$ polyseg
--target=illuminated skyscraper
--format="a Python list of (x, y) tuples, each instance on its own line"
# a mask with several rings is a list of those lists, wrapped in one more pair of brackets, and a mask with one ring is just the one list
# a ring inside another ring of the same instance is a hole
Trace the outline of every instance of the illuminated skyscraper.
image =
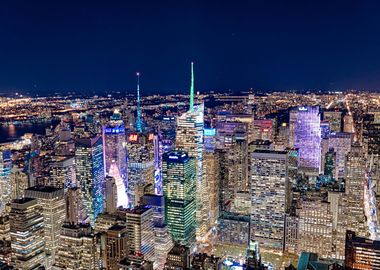
[(128, 192), (129, 204), (131, 208), (139, 204), (141, 198), (144, 194), (145, 191), (149, 190), (148, 194), (154, 192), (155, 180), (154, 176), (155, 170), (154, 145), (153, 143), (154, 135), (153, 133), (139, 133), (133, 132), (128, 135), (127, 150), (128, 148)]
[(339, 216), (337, 220), (337, 234), (336, 249), (342, 258), (344, 255), (344, 244), (347, 230), (355, 231), (357, 236), (362, 237), (369, 237), (369, 232), (365, 214), (365, 195), (366, 175), (366, 160), (363, 147), (357, 144), (353, 144), (350, 151), (348, 154), (345, 165), (346, 169), (345, 180), (345, 192), (340, 196), (339, 205)]
[(84, 209), (83, 209), (80, 190), (76, 188), (71, 188), (67, 190), (66, 199), (66, 217), (61, 229), (60, 241), (56, 261), (54, 266), (56, 270), (94, 270), (99, 268), (97, 264), (95, 255), (96, 253), (96, 239), (91, 227), (90, 224), (86, 223), (87, 218), (83, 217), (84, 213)]
[(298, 107), (290, 110), (289, 146), (292, 148), (299, 148), (300, 164), (301, 168), (311, 169), (314, 171), (319, 172), (320, 168), (321, 158), (321, 140), (320, 117), (319, 107)]
[(60, 244), (58, 251), (58, 257), (55, 265), (55, 269), (66, 270), (92, 270), (99, 269), (96, 259), (96, 239), (89, 224), (80, 224), (76, 225), (70, 224), (65, 223), (62, 227), (61, 237)]
[(23, 197), (25, 198), (13, 200), (11, 204), (10, 221), (11, 243), (13, 254), (13, 262), (16, 269), (23, 270), (27, 270), (38, 269), (38, 267), (45, 266), (45, 255), (44, 226), (44, 219), (36, 199), (29, 198)]
[(115, 225), (110, 228), (106, 232), (103, 239), (105, 247), (105, 251), (103, 255), (103, 261), (104, 263), (103, 268), (111, 270), (118, 270), (118, 263), (125, 257), (129, 254), (128, 245), (127, 230), (125, 226)]
[(112, 175), (111, 168), (112, 164), (115, 163), (118, 169), (120, 176), (123, 180), (125, 186), (127, 187), (127, 164), (125, 142), (125, 129), (121, 114), (116, 109), (111, 117), (111, 121), (107, 125), (103, 127), (103, 141), (104, 149), (105, 171), (106, 175), (116, 177)]
[(50, 165), (49, 171), (50, 175), (49, 180), (49, 185), (53, 186), (57, 188), (64, 188), (66, 191), (68, 187), (72, 187), (76, 186), (76, 180), (75, 157), (69, 156), (59, 156), (55, 157), (54, 156), (54, 160)]
[(143, 196), (143, 204), (152, 206), (153, 211), (154, 231), (154, 241), (155, 255), (156, 259), (154, 263), (154, 269), (163, 269), (165, 263), (167, 258), (167, 255), (173, 246), (172, 237), (169, 232), (169, 228), (165, 222), (165, 201), (163, 195), (147, 194)]
[(186, 152), (177, 151), (164, 154), (163, 159), (163, 174), (166, 220), (169, 227), (169, 230), (175, 241), (179, 241), (190, 246), (195, 243), (196, 209), (196, 162), (195, 158), (191, 158)]
[(59, 244), (60, 239), (61, 227), (65, 218), (65, 205), (64, 190), (52, 187), (42, 186), (36, 186), (27, 189), (25, 193), (26, 197), (37, 199), (38, 205), (42, 207), (43, 222), (44, 228), (45, 253), (50, 264), (55, 262)]
[(208, 230), (209, 205), (208, 200), (208, 192), (206, 178), (203, 169), (204, 164), (203, 157), (204, 107), (204, 103), (194, 106), (194, 79), (193, 62), (191, 65), (191, 76), (190, 99), (190, 109), (177, 118), (176, 141), (176, 148), (187, 152), (190, 157), (196, 158), (196, 168), (197, 174), (196, 186), (197, 190), (196, 195), (196, 217), (197, 221), (196, 232), (198, 238), (203, 238)]
[(126, 219), (127, 229), (129, 248), (131, 254), (142, 254), (144, 259), (150, 261), (155, 261), (154, 236), (153, 210), (151, 206), (140, 205), (133, 208), (126, 210)]
[(83, 202), (82, 202), (80, 189), (76, 187), (72, 188), (69, 188), (66, 193), (65, 200), (66, 205), (65, 207), (65, 211), (66, 215), (65, 222), (68, 224), (83, 224), (88, 222), (88, 217), (86, 212), (83, 206)]
[(251, 200), (252, 204), (251, 215), (251, 225), (252, 233), (251, 238), (260, 243), (261, 245), (281, 250), (283, 247), (283, 243), (285, 215), (289, 201), (289, 183), (287, 170), (288, 162), (288, 153), (284, 151), (257, 150), (253, 152), (251, 162), (252, 177), (251, 182)]
[(338, 133), (331, 133), (329, 137), (329, 149), (332, 149), (331, 148), (335, 151), (336, 155), (336, 166), (335, 177), (336, 179), (345, 177), (345, 163), (347, 154), (350, 152), (353, 137), (351, 133), (346, 133), (340, 132)]
[(375, 241), (361, 237), (356, 236), (356, 233), (352, 231), (347, 231), (346, 235), (345, 246), (345, 264), (344, 262), (345, 269), (352, 270), (356, 269), (371, 270), (380, 270), (380, 241)]
[(217, 222), (219, 216), (219, 212), (220, 178), (220, 156), (218, 152), (206, 152), (204, 156), (205, 160), (205, 164), (206, 178), (207, 183), (209, 192), (209, 200), (210, 216), (209, 221), (210, 227), (214, 226)]
[(75, 153), (76, 163), (76, 169), (77, 183), (81, 190), (84, 207), (90, 218), (91, 225), (94, 226), (96, 218), (103, 210), (104, 196), (104, 170), (103, 147), (102, 140), (100, 136), (92, 138), (81, 138), (76, 140), (76, 149)]
[(0, 215), (5, 209), (5, 205), (10, 202), (12, 197), (12, 193), (11, 176), (12, 167), (11, 152), (10, 150), (3, 150), (5, 151), (0, 151)]
[(24, 192), (29, 186), (29, 177), (22, 167), (19, 166), (14, 164), (12, 168), (11, 178), (12, 186), (12, 199), (14, 199), (19, 198), (24, 196)]
[(191, 269), (191, 259), (190, 250), (188, 246), (182, 245), (177, 242), (176, 242), (174, 246), (171, 250), (168, 255), (167, 261), (165, 265), (165, 270), (186, 270)]
[(301, 253), (303, 251), (318, 253), (322, 258), (333, 258), (335, 255), (335, 249), (333, 249), (333, 214), (330, 209), (330, 203), (323, 201), (318, 194), (309, 194), (303, 198), (300, 208), (296, 210), (299, 217), (297, 253)]

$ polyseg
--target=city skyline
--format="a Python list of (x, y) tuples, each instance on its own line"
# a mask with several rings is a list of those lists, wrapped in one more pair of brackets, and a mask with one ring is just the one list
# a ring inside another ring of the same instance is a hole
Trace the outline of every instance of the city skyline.
[(222, 91), (230, 90), (241, 91), (250, 89), (267, 90), (338, 90), (353, 89), (380, 90), (379, 59), (376, 53), (380, 31), (376, 23), (379, 4), (370, 2), (360, 3), (353, 1), (324, 3), (296, 1), (289, 2), (275, 1), (261, 3), (255, 2), (177, 2), (167, 1), (158, 3), (153, 1), (133, 2), (113, 2), (107, 5), (84, 1), (72, 3), (39, 1), (31, 3), (27, 1), (17, 1), (3, 4), (0, 22), (3, 26), (0, 31), (4, 41), (0, 46), (2, 61), (0, 65), (0, 92), (8, 94), (16, 92), (43, 95), (51, 94), (56, 91), (64, 94), (73, 91), (89, 94), (100, 94), (111, 90), (134, 93), (135, 85), (134, 73), (138, 70), (142, 75), (142, 95), (157, 93), (187, 93), (190, 74), (188, 66), (191, 61), (195, 62), (197, 81), (195, 91), (217, 90)]
[[(337, 85), (356, 84), (376, 74), (377, 66), (371, 64), (376, 58), (376, 41), (362, 39), (366, 34), (375, 40), (376, 31), (369, 32), (374, 19), (370, 4), (293, 2), (282, 3), (202, 2), (196, 0), (188, 3), (150, 2), (74, 3), (15, 2), (3, 6), (5, 12), (0, 21), (15, 22), (11, 27), (16, 38), (32, 37), (29, 43), (11, 47), (0, 64), (0, 270), (321, 270), (380, 270), (380, 92), (336, 89)], [(325, 87), (323, 91), (270, 91), (258, 88), (238, 89), (253, 82), (262, 85), (314, 84)], [(29, 93), (21, 92), (1, 93), (2, 84), (24, 85), (32, 77), (39, 78)], [(69, 92), (43, 91), (53, 85), (76, 86)], [(183, 88), (178, 95), (163, 90), (167, 85)], [(3, 35), (6, 41), (0, 44), (0, 51), (16, 40)], [(343, 48), (345, 33), (356, 40)], [(234, 89), (210, 89), (213, 84), (224, 87), (234, 84)], [(266, 60), (265, 65), (252, 66), (257, 59)], [(376, 80), (366, 80), (366, 85), (378, 85)], [(93, 85), (92, 92), (77, 88)], [(116, 89), (104, 91), (104, 85), (113, 85)], [(131, 87), (132, 91), (116, 90), (121, 86)], [(0, 36), (8, 30), (0, 27)], [(366, 31), (356, 31), (363, 25)], [(128, 32), (122, 39), (115, 38)], [(117, 39), (119, 47), (113, 48)]]

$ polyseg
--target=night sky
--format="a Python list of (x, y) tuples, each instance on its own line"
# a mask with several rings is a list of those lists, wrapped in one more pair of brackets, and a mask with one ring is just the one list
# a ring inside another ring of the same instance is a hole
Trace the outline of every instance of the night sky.
[(289, 89), (332, 90), (359, 89), (380, 90), (380, 1), (265, 1), (206, 1), (142, 1), (138, 0), (130, 1), (15, 1), (0, 2), (0, 92), (9, 93), (17, 91), (43, 95), (55, 91), (66, 92), (71, 90), (102, 93), (106, 90), (135, 90), (135, 72), (140, 70), (143, 94), (183, 92), (188, 91), (189, 82), (190, 60), (195, 62), (196, 90), (246, 90), (250, 88), (265, 90), (285, 90)]

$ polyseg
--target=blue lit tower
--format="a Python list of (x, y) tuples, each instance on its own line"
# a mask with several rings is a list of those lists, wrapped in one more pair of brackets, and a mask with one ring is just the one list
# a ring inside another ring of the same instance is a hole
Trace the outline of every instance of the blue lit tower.
[(140, 89), (139, 85), (140, 77), (140, 73), (138, 72), (136, 73), (137, 77), (137, 112), (136, 127), (136, 131), (138, 132), (142, 132), (141, 112), (140, 101)]
[(191, 78), (190, 95), (190, 106), (189, 110), (192, 111), (194, 110), (194, 71), (193, 67), (194, 63), (192, 61), (191, 64)]
[(5, 207), (5, 205), (11, 201), (12, 189), (11, 181), (10, 177), (12, 168), (11, 151), (7, 150), (3, 150), (5, 151), (0, 151), (0, 214), (1, 214)]
[(91, 225), (94, 226), (97, 216), (103, 212), (104, 196), (104, 179), (105, 177), (104, 170), (103, 147), (101, 135), (91, 138), (80, 138), (76, 140), (76, 148), (75, 152), (76, 166), (76, 173), (78, 186), (80, 189), (84, 207), (90, 218)]

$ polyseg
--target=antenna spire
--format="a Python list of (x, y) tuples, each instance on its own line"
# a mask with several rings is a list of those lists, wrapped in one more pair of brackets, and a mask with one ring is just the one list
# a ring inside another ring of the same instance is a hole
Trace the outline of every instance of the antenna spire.
[(136, 126), (137, 132), (142, 132), (141, 114), (140, 99), (140, 88), (139, 84), (140, 80), (140, 73), (138, 72), (136, 73), (137, 77), (137, 113)]
[(194, 63), (192, 62), (191, 62), (191, 78), (190, 95), (190, 111), (193, 111), (194, 109), (194, 71), (193, 67)]

